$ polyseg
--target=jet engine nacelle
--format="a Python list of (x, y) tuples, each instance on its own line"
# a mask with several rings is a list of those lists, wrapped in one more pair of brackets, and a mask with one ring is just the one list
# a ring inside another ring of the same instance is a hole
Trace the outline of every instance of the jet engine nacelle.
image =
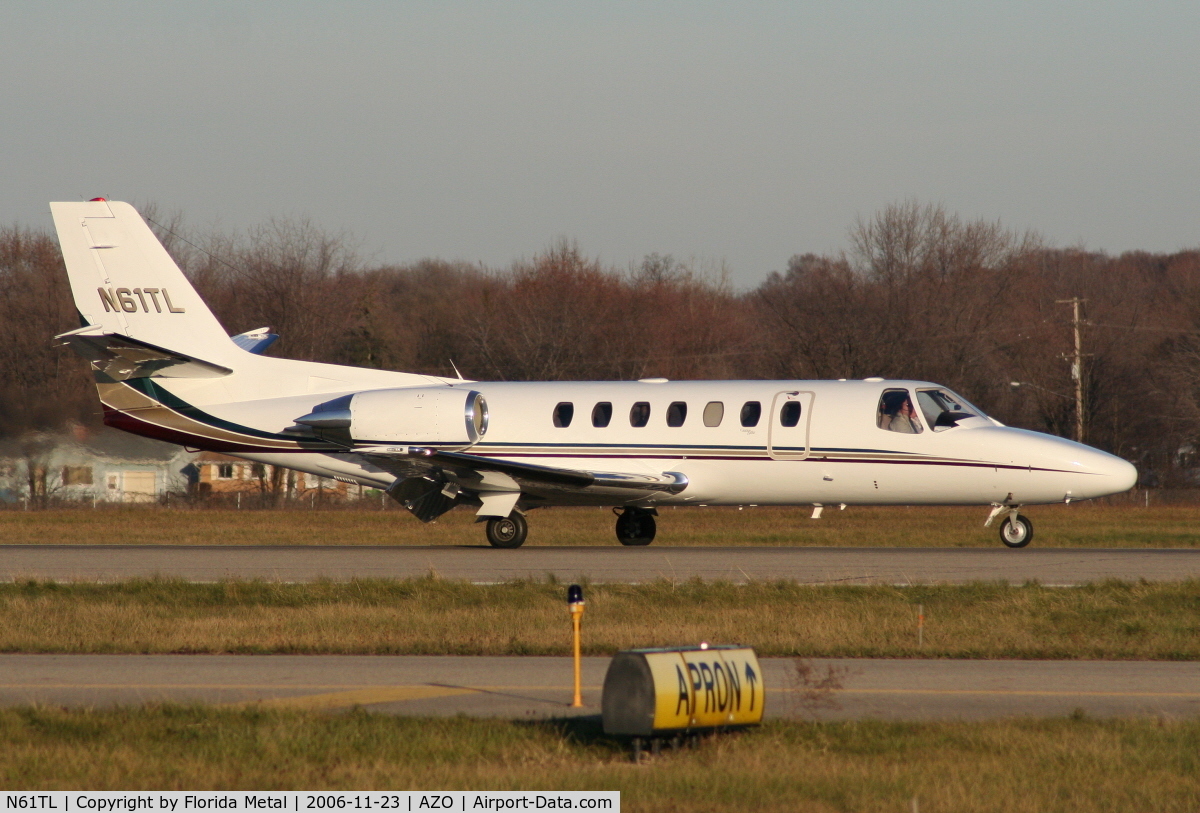
[(473, 445), (486, 433), (488, 418), (487, 404), (481, 393), (452, 387), (423, 387), (365, 391), (342, 397), (318, 406), (312, 413), (296, 419), (296, 423), (312, 427), (327, 437), (336, 434), (348, 435), (350, 440), (361, 443), (394, 443), (412, 445), (424, 444), (461, 447)]

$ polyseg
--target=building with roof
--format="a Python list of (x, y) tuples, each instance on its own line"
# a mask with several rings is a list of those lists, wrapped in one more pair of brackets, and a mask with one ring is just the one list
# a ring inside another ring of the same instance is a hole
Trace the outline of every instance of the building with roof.
[(269, 499), (341, 499), (362, 497), (362, 487), (331, 478), (255, 462), (213, 452), (200, 452), (191, 463), (195, 470), (192, 491), (196, 496), (233, 495), (238, 494), (260, 496)]
[(32, 499), (136, 503), (155, 502), (170, 493), (186, 494), (195, 478), (192, 462), (196, 455), (179, 446), (107, 428), (93, 432), (78, 426), (68, 434), (29, 433), (16, 437), (0, 439), (0, 503)]

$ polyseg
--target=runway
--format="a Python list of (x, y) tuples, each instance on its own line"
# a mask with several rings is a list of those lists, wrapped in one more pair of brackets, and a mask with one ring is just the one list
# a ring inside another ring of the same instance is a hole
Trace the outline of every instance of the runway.
[(193, 581), (253, 579), (301, 583), (318, 579), (407, 578), (428, 575), (479, 582), (555, 577), (563, 581), (586, 578), (597, 584), (699, 579), (738, 582), (779, 579), (818, 584), (958, 584), (975, 581), (1072, 585), (1109, 579), (1159, 581), (1200, 578), (1200, 549), (1127, 549), (833, 548), (535, 547), (507, 550), (485, 547), (377, 546), (304, 546), (0, 545), (0, 580), (111, 581), (140, 577), (167, 576)]
[[(584, 709), (570, 709), (572, 666), (569, 658), (377, 656), (47, 655), (0, 655), (0, 705), (48, 704), (73, 707), (99, 707), (164, 702), (333, 710), (358, 706), (385, 713), (422, 716), (456, 715), (533, 719), (598, 714), (607, 658), (583, 659)], [(1158, 715), (1173, 718), (1200, 718), (1200, 663), (1160, 662), (904, 660), (808, 660), (819, 676), (832, 669), (842, 687), (815, 700), (807, 697), (791, 659), (763, 659), (768, 718), (818, 719), (975, 720), (1017, 716), (1058, 716), (1080, 711), (1098, 717)]]

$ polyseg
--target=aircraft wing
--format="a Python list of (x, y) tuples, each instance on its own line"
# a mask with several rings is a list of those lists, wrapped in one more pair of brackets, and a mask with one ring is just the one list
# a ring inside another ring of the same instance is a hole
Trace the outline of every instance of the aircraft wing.
[(664, 472), (658, 475), (588, 471), (510, 461), (474, 454), (415, 447), (377, 447), (357, 451), (375, 465), (399, 478), (397, 498), (420, 518), (432, 513), (431, 520), (453, 505), (454, 498), (461, 490), (478, 495), (509, 494), (547, 495), (557, 492), (591, 493), (629, 499), (641, 493), (647, 496), (656, 493), (680, 493), (689, 485), (686, 476), (677, 472)]

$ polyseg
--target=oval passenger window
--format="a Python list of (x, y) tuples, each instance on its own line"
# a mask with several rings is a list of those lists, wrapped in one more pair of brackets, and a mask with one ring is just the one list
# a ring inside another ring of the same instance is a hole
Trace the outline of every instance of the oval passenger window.
[(573, 403), (567, 402), (562, 402), (555, 407), (553, 415), (553, 422), (555, 427), (569, 427), (573, 418)]
[(685, 421), (687, 413), (687, 404), (684, 402), (672, 402), (668, 408), (667, 413), (667, 425), (670, 427), (679, 427), (683, 425)]
[(634, 427), (645, 427), (649, 421), (650, 413), (650, 404), (647, 402), (636, 402), (632, 407), (630, 413), (630, 424)]
[(705, 407), (703, 414), (703, 422), (706, 427), (716, 427), (720, 425), (723, 418), (723, 402), (714, 401), (708, 403)]
[(796, 427), (801, 416), (801, 404), (798, 402), (785, 402), (781, 409), (780, 416), (781, 425), (785, 427)]
[(595, 405), (592, 414), (592, 422), (594, 427), (601, 428), (607, 427), (611, 420), (613, 409), (611, 402), (600, 402)]
[(761, 416), (761, 406), (760, 402), (754, 401), (748, 401), (743, 405), (740, 415), (740, 419), (742, 427), (753, 427), (757, 425)]

